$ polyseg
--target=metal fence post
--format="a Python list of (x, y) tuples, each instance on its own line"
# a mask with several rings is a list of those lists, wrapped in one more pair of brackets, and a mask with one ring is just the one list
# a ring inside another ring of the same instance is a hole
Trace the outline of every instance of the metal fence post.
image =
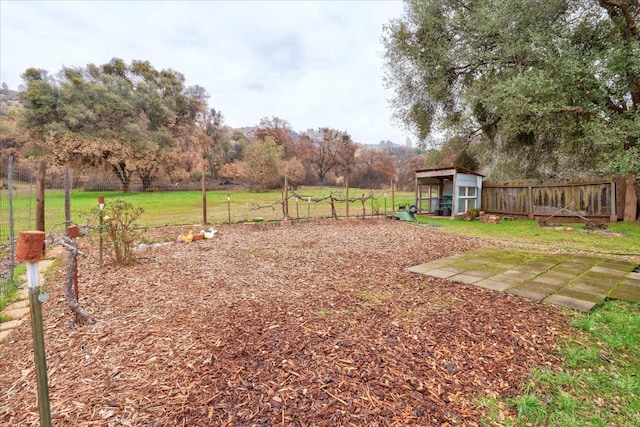
[(43, 324), (41, 303), (47, 300), (47, 294), (40, 294), (38, 263), (41, 257), (45, 234), (45, 232), (39, 231), (20, 231), (16, 256), (16, 260), (26, 263), (29, 291), (30, 312), (34, 350), (34, 359), (36, 371), (38, 402), (41, 427), (51, 427), (51, 420), (45, 350), (44, 343)]
[(103, 238), (104, 216), (104, 212), (105, 200), (103, 195), (99, 195), (98, 197), (99, 209), (99, 213), (98, 211), (99, 217), (99, 267), (101, 268), (103, 264)]
[(9, 278), (12, 282), (14, 279), (15, 261), (15, 228), (14, 223), (13, 200), (13, 155), (10, 155), (8, 165), (8, 196), (9, 218), (9, 222), (10, 254), (11, 258), (9, 264)]

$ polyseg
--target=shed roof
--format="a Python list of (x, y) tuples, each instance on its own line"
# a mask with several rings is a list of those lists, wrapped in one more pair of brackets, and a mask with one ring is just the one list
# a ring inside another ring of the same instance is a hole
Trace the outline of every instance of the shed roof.
[(452, 167), (421, 169), (415, 171), (417, 177), (433, 177), (452, 176), (457, 173), (461, 173), (479, 176), (484, 177), (483, 175), (460, 166), (452, 166)]

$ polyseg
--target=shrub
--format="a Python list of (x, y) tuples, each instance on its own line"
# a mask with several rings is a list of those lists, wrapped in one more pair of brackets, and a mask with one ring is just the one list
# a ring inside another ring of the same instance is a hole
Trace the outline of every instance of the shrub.
[[(117, 199), (106, 204), (103, 213), (103, 227), (107, 234), (107, 241), (113, 251), (116, 264), (130, 266), (136, 261), (133, 255), (133, 249), (137, 243), (142, 242), (142, 235), (135, 222), (143, 213), (144, 209), (140, 207), (136, 207), (131, 203), (121, 199)], [(101, 213), (97, 207), (92, 209), (91, 213), (92, 219), (96, 219), (99, 221)]]

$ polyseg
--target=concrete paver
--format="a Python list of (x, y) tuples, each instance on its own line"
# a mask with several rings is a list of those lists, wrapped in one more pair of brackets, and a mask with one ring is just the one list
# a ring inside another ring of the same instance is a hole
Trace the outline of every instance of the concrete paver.
[(431, 275), (435, 277), (444, 278), (452, 277), (453, 276), (459, 274), (459, 272), (457, 272), (449, 270), (442, 270), (439, 269), (435, 270), (431, 270), (428, 275)]
[(0, 331), (8, 330), (16, 328), (22, 323), (21, 319), (17, 320), (13, 320), (6, 322), (0, 323)]
[(508, 288), (505, 292), (522, 297), (523, 297), (537, 301), (541, 301), (547, 297), (547, 294), (544, 293), (537, 290), (524, 287), (515, 287), (511, 288)]
[(6, 329), (8, 330), (4, 330), (0, 331), (0, 343), (2, 343), (6, 341), (9, 337), (13, 330), (14, 329)]
[[(11, 320), (6, 322), (0, 323), (0, 344), (8, 340), (11, 333), (16, 328), (30, 316), (29, 297), (29, 293), (26, 272), (21, 278), (24, 282), (21, 289), (17, 291), (15, 296), (17, 301), (5, 307), (1, 314)], [(47, 271), (54, 262), (56, 258), (64, 257), (65, 251), (60, 248), (56, 248), (47, 254), (47, 258), (42, 259), (38, 264), (40, 286), (42, 287), (45, 282), (43, 273)]]
[(484, 248), (408, 268), (413, 272), (499, 291), (582, 311), (588, 311), (606, 298), (613, 298), (636, 302), (640, 300), (640, 274), (632, 271), (638, 266), (630, 262), (578, 255), (574, 255), (495, 248)]
[(603, 274), (615, 276), (624, 276), (628, 273), (624, 271), (619, 269), (610, 268), (602, 266), (595, 266), (590, 269), (590, 271)]
[(545, 302), (556, 305), (565, 307), (584, 312), (590, 311), (596, 304), (595, 302), (588, 301), (556, 294), (555, 294), (548, 297)]
[(13, 320), (14, 319), (21, 319), (28, 316), (30, 313), (30, 309), (28, 306), (26, 307), (17, 308), (9, 310), (4, 310), (3, 313), (6, 317)]
[(465, 274), (459, 274), (452, 276), (448, 279), (455, 281), (464, 283), (469, 284), (473, 284), (482, 280), (483, 280), (483, 278), (477, 276)]
[(498, 291), (503, 291), (507, 289), (512, 285), (509, 285), (509, 284), (499, 280), (486, 279), (478, 282), (475, 282), (474, 285), (493, 290)]

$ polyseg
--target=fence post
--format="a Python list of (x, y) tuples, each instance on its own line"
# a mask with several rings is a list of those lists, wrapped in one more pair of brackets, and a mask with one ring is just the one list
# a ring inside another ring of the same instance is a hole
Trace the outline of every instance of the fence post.
[(36, 189), (36, 200), (37, 204), (36, 211), (36, 229), (40, 231), (45, 231), (45, 216), (44, 218), (45, 210), (45, 180), (46, 162), (43, 160), (38, 163), (38, 171)]
[(73, 177), (73, 170), (66, 166), (65, 165), (64, 172), (64, 193), (65, 201), (64, 199), (65, 219), (65, 226), (68, 226), (71, 222), (71, 193)]
[(10, 255), (11, 257), (9, 265), (9, 279), (12, 280), (14, 279), (15, 262), (15, 229), (14, 225), (13, 202), (13, 155), (10, 155), (8, 160), (8, 199), (9, 217), (9, 221)]
[[(395, 216), (395, 187), (393, 178), (391, 181), (391, 205), (392, 203), (391, 212), (392, 210), (391, 215), (394, 216)], [(420, 208), (418, 204), (418, 208), (420, 211)]]
[(349, 218), (349, 204), (350, 206), (349, 197), (349, 184), (348, 177), (349, 176), (345, 177), (345, 182), (346, 196), (345, 194), (346, 202), (346, 217)]
[(371, 214), (372, 220), (374, 217), (374, 213), (375, 215), (374, 208), (374, 196), (373, 191), (370, 192), (371, 204)]
[(203, 225), (204, 225), (208, 224), (207, 213), (207, 209), (206, 184), (205, 173), (204, 168), (203, 168), (201, 176), (201, 183), (202, 199), (202, 203)]
[(98, 215), (99, 213), (99, 267), (101, 268), (103, 265), (103, 236), (104, 218), (104, 214), (105, 200), (103, 195), (99, 195), (98, 198), (99, 210)]
[(532, 194), (532, 187), (530, 184), (528, 187), (528, 219), (533, 221), (534, 217), (533, 205)]
[(617, 205), (616, 194), (616, 182), (614, 178), (610, 183), (611, 201), (610, 218), (610, 222), (617, 222), (617, 208), (616, 203)]
[(17, 261), (26, 262), (29, 290), (30, 310), (34, 351), (34, 361), (36, 370), (37, 390), (41, 426), (46, 427), (51, 426), (51, 419), (49, 399), (45, 349), (44, 344), (43, 324), (41, 303), (47, 300), (46, 294), (40, 294), (38, 263), (40, 259), (45, 236), (44, 231), (26, 231), (20, 232), (16, 257)]

